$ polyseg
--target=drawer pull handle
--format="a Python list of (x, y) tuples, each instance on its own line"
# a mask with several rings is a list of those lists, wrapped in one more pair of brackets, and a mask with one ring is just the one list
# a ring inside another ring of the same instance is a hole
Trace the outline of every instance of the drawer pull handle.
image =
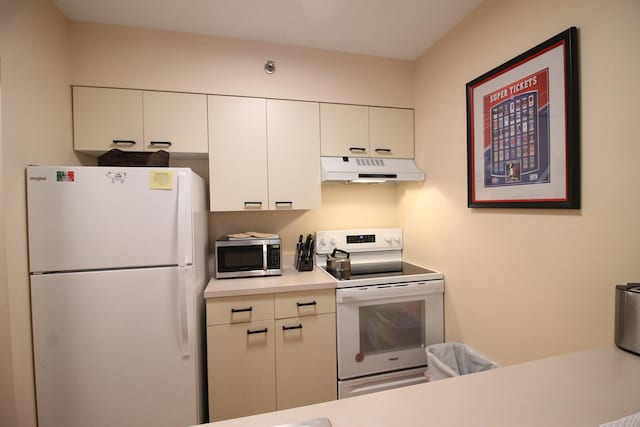
[(392, 150), (387, 148), (376, 148), (375, 151), (377, 153), (391, 153)]
[(154, 145), (160, 145), (171, 146), (172, 144), (172, 142), (168, 141), (150, 141), (149, 144), (153, 146)]
[(314, 301), (302, 303), (298, 302), (296, 303), (297, 307), (308, 306), (318, 305), (317, 304), (317, 303), (314, 299)]
[(238, 308), (240, 309), (233, 308), (231, 309), (231, 313), (249, 312), (253, 311), (251, 306), (247, 308)]
[(289, 330), (302, 329), (303, 327), (302, 323), (294, 326), (282, 326), (282, 330), (285, 331)]
[(262, 202), (260, 201), (245, 201), (244, 204), (245, 208), (256, 207), (260, 207), (262, 206)]
[(267, 333), (268, 331), (267, 327), (262, 329), (254, 330), (247, 330), (247, 335), (258, 334), (263, 333)]
[(136, 141), (132, 140), (112, 140), (113, 144), (117, 144), (115, 145), (122, 144), (135, 145), (136, 143)]
[(351, 147), (350, 146), (349, 151), (354, 152), (366, 152), (366, 148), (360, 147)]
[(276, 201), (275, 203), (276, 207), (280, 206), (281, 205), (286, 205), (290, 207), (294, 206), (293, 205), (293, 201)]

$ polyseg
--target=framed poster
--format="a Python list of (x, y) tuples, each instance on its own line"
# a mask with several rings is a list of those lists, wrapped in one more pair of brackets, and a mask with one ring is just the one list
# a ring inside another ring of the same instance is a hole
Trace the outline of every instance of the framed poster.
[(577, 39), (577, 28), (572, 27), (466, 84), (467, 123), (468, 207), (549, 208), (580, 209), (579, 160), (579, 119)]

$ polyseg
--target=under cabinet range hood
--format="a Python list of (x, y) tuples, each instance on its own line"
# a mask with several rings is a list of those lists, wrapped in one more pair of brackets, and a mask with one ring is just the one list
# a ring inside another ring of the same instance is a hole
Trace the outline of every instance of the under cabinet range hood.
[(381, 158), (353, 157), (321, 157), (322, 175), (322, 181), (338, 181), (370, 183), (400, 181), (425, 181), (425, 173), (419, 169), (413, 159)]

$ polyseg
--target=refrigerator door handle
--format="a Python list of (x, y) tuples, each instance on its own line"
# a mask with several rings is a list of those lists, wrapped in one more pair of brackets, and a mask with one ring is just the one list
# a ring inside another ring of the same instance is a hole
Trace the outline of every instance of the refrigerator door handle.
[(187, 265), (186, 252), (186, 248), (188, 228), (187, 223), (187, 191), (186, 174), (180, 172), (177, 177), (177, 196), (178, 202), (177, 225), (177, 263), (178, 267), (183, 267)]
[(180, 342), (182, 355), (185, 359), (191, 356), (191, 332), (188, 317), (188, 304), (186, 280), (185, 276), (186, 272), (184, 268), (178, 268), (178, 291), (179, 295), (178, 308), (180, 320), (179, 319), (180, 327)]

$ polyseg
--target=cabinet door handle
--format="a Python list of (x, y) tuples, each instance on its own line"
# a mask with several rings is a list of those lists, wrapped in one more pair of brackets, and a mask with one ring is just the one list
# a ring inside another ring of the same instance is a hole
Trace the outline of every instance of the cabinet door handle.
[(366, 152), (366, 148), (360, 147), (351, 147), (350, 146), (349, 151), (354, 152)]
[(276, 201), (275, 203), (276, 207), (280, 206), (281, 205), (286, 205), (290, 207), (294, 206), (292, 201)]
[(249, 312), (253, 311), (251, 306), (247, 308), (241, 308), (237, 309), (235, 308), (231, 308), (231, 313)]
[(267, 333), (268, 331), (267, 327), (262, 329), (254, 330), (247, 330), (247, 335), (258, 334), (263, 333)]
[(375, 151), (377, 153), (391, 153), (392, 150), (387, 148), (376, 148)]
[(163, 145), (168, 147), (172, 145), (172, 142), (168, 141), (150, 141), (149, 144), (153, 146), (156, 145)]
[(308, 306), (318, 305), (316, 304), (318, 303), (314, 300), (315, 301), (300, 303), (302, 302), (298, 302), (296, 303), (297, 307)]
[(260, 201), (245, 201), (244, 204), (245, 208), (258, 207), (262, 207), (262, 202)]
[(303, 327), (302, 323), (297, 325), (293, 326), (284, 326), (283, 324), (282, 329), (283, 331), (299, 329), (302, 329)]
[(136, 141), (132, 140), (112, 140), (112, 143), (118, 145), (118, 144), (122, 144), (135, 145), (136, 143)]

